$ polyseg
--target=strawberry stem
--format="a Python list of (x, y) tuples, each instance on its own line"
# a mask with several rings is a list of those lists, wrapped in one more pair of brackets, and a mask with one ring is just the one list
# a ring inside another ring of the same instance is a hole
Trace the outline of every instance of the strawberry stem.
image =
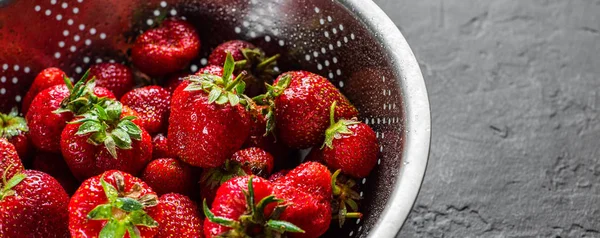
[(337, 102), (338, 101), (334, 101), (331, 106), (330, 109), (330, 126), (333, 126), (335, 123), (335, 109)]
[(277, 61), (280, 56), (280, 54), (277, 54), (273, 56), (265, 60), (264, 60), (256, 66), (257, 71), (263, 71), (265, 67), (266, 67), (271, 64)]
[(20, 172), (16, 174), (11, 178), (7, 181), (8, 171), (15, 165), (13, 164), (9, 164), (3, 173), (2, 180), (3, 184), (0, 187), (0, 202), (4, 198), (10, 196), (15, 195), (15, 191), (11, 189), (19, 184), (22, 181), (26, 178), (26, 175)]

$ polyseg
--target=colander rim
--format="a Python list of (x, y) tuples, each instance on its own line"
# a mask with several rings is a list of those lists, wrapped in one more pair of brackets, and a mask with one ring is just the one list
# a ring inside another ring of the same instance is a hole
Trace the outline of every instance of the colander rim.
[(395, 182), (393, 191), (383, 211), (376, 224), (369, 232), (368, 237), (384, 238), (389, 237), (395, 237), (405, 222), (414, 204), (422, 184), (428, 161), (431, 136), (431, 125), (430, 106), (424, 80), (418, 63), (407, 41), (394, 23), (377, 4), (370, 0), (339, 0), (340, 3), (352, 12), (364, 23), (383, 46), (391, 60), (395, 73), (400, 78), (396, 82), (401, 90), (402, 103), (404, 111), (404, 131), (402, 160), (402, 165), (399, 169), (397, 178)]

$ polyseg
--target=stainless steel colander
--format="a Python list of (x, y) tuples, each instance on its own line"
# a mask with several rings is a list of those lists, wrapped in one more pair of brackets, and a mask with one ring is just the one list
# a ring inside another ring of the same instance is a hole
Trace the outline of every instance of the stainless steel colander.
[(430, 121), (429, 106), (425, 87), (419, 67), (406, 41), (392, 22), (373, 2), (366, 0), (167, 0), (0, 0), (0, 110), (6, 111), (19, 104), (36, 74), (45, 67), (56, 66), (76, 78), (91, 65), (100, 62), (128, 62), (128, 48), (137, 35), (154, 25), (161, 18), (172, 16), (185, 18), (198, 28), (202, 41), (202, 53), (188, 68), (192, 72), (206, 64), (209, 51), (221, 42), (232, 39), (246, 39), (263, 48), (268, 54), (281, 53), (282, 57), (279, 63), (280, 71), (304, 69), (326, 76), (355, 104), (361, 113), (361, 119), (377, 131), (381, 151), (376, 169), (368, 178), (358, 181), (364, 198), (360, 208), (365, 214), (362, 220), (352, 221), (343, 228), (329, 231), (327, 237), (394, 237), (401, 227), (415, 200), (424, 174), (428, 156), (430, 137)]

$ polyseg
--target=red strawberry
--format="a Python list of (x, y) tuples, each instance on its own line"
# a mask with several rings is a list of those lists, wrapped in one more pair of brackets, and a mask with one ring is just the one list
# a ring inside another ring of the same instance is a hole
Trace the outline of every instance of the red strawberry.
[(211, 53), (208, 59), (208, 65), (215, 65), (219, 66), (225, 64), (227, 54), (230, 53), (235, 61), (240, 61), (246, 59), (244, 51), (247, 51), (256, 49), (258, 48), (249, 42), (241, 40), (231, 40), (233, 41), (228, 41), (221, 44), (216, 47)]
[(173, 93), (175, 90), (183, 81), (189, 74), (187, 73), (176, 73), (168, 78), (164, 84), (164, 88), (171, 93)]
[(249, 72), (249, 76), (244, 78), (245, 81), (248, 86), (246, 93), (251, 96), (256, 96), (264, 91), (264, 82), (272, 82), (277, 73), (274, 69), (277, 63), (276, 60), (280, 57), (277, 55), (270, 57), (266, 57), (265, 53), (260, 49), (248, 42), (240, 40), (231, 40), (223, 43), (216, 47), (211, 53), (208, 60), (208, 65), (223, 65), (225, 62), (227, 54), (231, 54), (236, 64), (236, 73), (239, 73), (243, 70)]
[(331, 174), (325, 165), (315, 162), (306, 162), (288, 172), (284, 178), (277, 180), (278, 183), (284, 185), (297, 188), (312, 195), (322, 201), (330, 201), (332, 197)]
[(284, 233), (299, 232), (304, 232), (296, 226), (288, 222), (279, 219), (279, 215), (286, 209), (281, 200), (278, 200), (273, 194), (273, 187), (268, 181), (259, 177), (247, 176), (234, 178), (226, 182), (219, 188), (211, 209), (210, 210), (204, 200), (204, 213), (206, 217), (204, 224), (204, 234), (206, 238), (217, 237), (259, 237), (263, 236), (270, 237), (278, 237)]
[(30, 153), (32, 148), (31, 147), (28, 134), (29, 129), (26, 120), (22, 117), (18, 116), (18, 113), (15, 108), (8, 114), (0, 113), (0, 138), (4, 138), (14, 145), (21, 160), (25, 163), (29, 161)]
[[(337, 101), (338, 105), (336, 108), (336, 119), (343, 118), (352, 118), (357, 116), (358, 112), (341, 92), (325, 78), (316, 74), (304, 71), (293, 71), (282, 74), (274, 83), (274, 86), (268, 86), (268, 92), (255, 98), (259, 103), (268, 104), (275, 109), (270, 109), (267, 115), (268, 122), (267, 129), (272, 130), (275, 124), (276, 125), (278, 136), (284, 143), (293, 148), (300, 149), (308, 148), (319, 144), (323, 142), (325, 131), (329, 125), (329, 108), (333, 102)], [(273, 125), (273, 119), (276, 121)], [(272, 110), (274, 110), (274, 117)]]
[(213, 201), (216, 192), (220, 185), (226, 181), (234, 177), (249, 175), (255, 175), (267, 178), (272, 172), (274, 165), (274, 159), (269, 153), (259, 148), (252, 147), (235, 152), (231, 159), (226, 161), (223, 166), (203, 170), (200, 181), (201, 191), (201, 197), (205, 198), (209, 203)]
[(97, 86), (106, 88), (113, 92), (116, 97), (119, 98), (124, 94), (133, 88), (135, 85), (131, 69), (124, 65), (117, 63), (99, 63), (91, 66), (89, 70), (90, 77), (95, 77)]
[(272, 173), (274, 165), (274, 160), (273, 156), (264, 150), (259, 148), (251, 147), (235, 152), (232, 157), (231, 160), (236, 162), (240, 164), (242, 169), (248, 174), (256, 175), (261, 177), (266, 178)]
[(23, 114), (27, 114), (29, 108), (31, 103), (37, 94), (41, 91), (45, 89), (55, 85), (59, 85), (64, 83), (63, 77), (66, 73), (57, 68), (51, 67), (52, 68), (47, 68), (43, 70), (37, 75), (29, 89), (23, 99), (21, 110)]
[(39, 171), (44, 172), (52, 176), (58, 181), (68, 194), (73, 194), (80, 184), (78, 180), (74, 177), (64, 159), (61, 154), (52, 153), (44, 152), (37, 152), (34, 157), (32, 164), (32, 168)]
[(188, 238), (199, 238), (203, 237), (202, 221), (199, 216), (198, 209), (195, 203), (186, 196), (174, 193), (171, 193), (160, 196), (159, 203), (157, 207), (161, 212), (160, 216), (156, 220), (159, 224), (159, 230), (155, 238), (183, 237)]
[(305, 231), (304, 233), (292, 233), (288, 234), (288, 237), (293, 238), (318, 238), (326, 232), (330, 225), (332, 217), (331, 210), (331, 206), (329, 201), (322, 201), (308, 192), (295, 187), (284, 185), (274, 185), (274, 193), (280, 198), (286, 201), (288, 205), (279, 218), (295, 225)]
[(97, 237), (154, 237), (158, 231), (158, 223), (154, 220), (160, 216), (160, 209), (155, 208), (158, 203), (157, 196), (148, 185), (138, 178), (126, 173), (115, 170), (109, 170), (100, 175), (85, 180), (70, 200), (68, 207), (69, 215), (69, 228), (72, 238)]
[(0, 138), (0, 176), (7, 175), (4, 177), (10, 178), (14, 176), (15, 174), (24, 170), (23, 164), (22, 163), (13, 144), (9, 143), (6, 139)]
[(132, 109), (137, 112), (146, 130), (152, 134), (164, 131), (166, 132), (169, 114), (171, 94), (165, 89), (159, 86), (145, 86), (147, 87), (138, 88), (128, 92), (120, 100), (122, 104), (128, 106)]
[(279, 181), (280, 179), (284, 178), (289, 171), (289, 170), (284, 169), (272, 174), (268, 179), (269, 181), (274, 183)]
[(149, 186), (153, 188), (158, 195), (169, 193), (177, 193), (189, 195), (194, 188), (194, 184), (195, 180), (192, 168), (188, 165), (176, 159), (168, 158), (160, 158), (152, 161), (148, 164), (143, 172), (142, 178)]
[(341, 169), (342, 173), (349, 175), (356, 178), (363, 178), (369, 175), (371, 171), (377, 163), (378, 148), (377, 139), (374, 131), (367, 125), (354, 119), (350, 120), (342, 119), (335, 123), (334, 115), (336, 103), (334, 102), (331, 107), (331, 126), (326, 130), (325, 141), (321, 148), (314, 147), (311, 151), (309, 157), (315, 158), (323, 161), (331, 168), (335, 170)]
[(171, 104), (171, 112), (169, 120), (168, 141), (171, 153), (190, 165), (206, 168), (216, 167), (221, 165), (236, 151), (241, 148), (249, 133), (249, 117), (243, 106), (239, 104), (245, 85), (240, 79), (244, 74), (232, 80), (231, 76), (233, 71), (233, 60), (230, 56), (222, 76), (207, 74), (199, 76), (191, 76), (177, 88), (172, 97)]
[(87, 76), (84, 76), (76, 85), (71, 85), (70, 81), (65, 78), (65, 82), (69, 85), (56, 85), (41, 91), (33, 100), (26, 117), (29, 129), (29, 135), (32, 143), (37, 149), (48, 152), (60, 153), (60, 135), (66, 124), (72, 119), (74, 114), (78, 114), (83, 113), (102, 98), (115, 98), (111, 92), (104, 88), (98, 87), (94, 87), (94, 81), (92, 80), (86, 82)]
[(169, 152), (168, 147), (168, 139), (164, 135), (159, 133), (155, 136), (154, 137), (152, 141), (153, 147), (153, 156), (152, 154), (153, 159), (166, 158), (173, 158)]
[(61, 136), (61, 150), (66, 162), (77, 179), (83, 180), (109, 170), (116, 169), (133, 174), (140, 174), (152, 157), (152, 144), (150, 135), (139, 126), (139, 122), (133, 121), (135, 113), (127, 107), (116, 101), (109, 100), (104, 102), (102, 106), (98, 105), (66, 126)]
[(133, 46), (131, 53), (132, 60), (136, 67), (145, 73), (151, 76), (160, 76), (176, 72), (185, 68), (199, 53), (201, 43), (198, 34), (192, 25), (182, 20), (172, 19), (163, 21), (160, 27), (148, 30), (138, 37)]
[(67, 209), (69, 198), (67, 194), (58, 182), (51, 176), (42, 172), (31, 170), (28, 170), (18, 173), (11, 177), (3, 177), (4, 183), (0, 182), (0, 237), (38, 237), (59, 238), (68, 237), (68, 214)]

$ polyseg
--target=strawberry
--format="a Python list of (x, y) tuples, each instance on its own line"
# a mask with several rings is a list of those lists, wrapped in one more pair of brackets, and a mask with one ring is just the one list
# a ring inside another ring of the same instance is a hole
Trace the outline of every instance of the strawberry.
[(279, 237), (284, 234), (304, 231), (291, 223), (279, 219), (280, 214), (286, 210), (282, 200), (277, 199), (273, 194), (273, 187), (270, 182), (260, 177), (248, 176), (234, 178), (226, 182), (219, 188), (211, 209), (210, 210), (205, 200), (203, 208), (206, 218), (204, 222), (204, 234), (206, 238), (217, 237)]
[(57, 68), (51, 67), (52, 68), (47, 68), (41, 71), (35, 78), (32, 84), (23, 99), (21, 110), (23, 114), (27, 114), (29, 108), (31, 103), (37, 94), (41, 91), (45, 89), (55, 85), (59, 85), (64, 83), (63, 77), (66, 73)]
[(193, 166), (207, 168), (217, 167), (221, 165), (236, 151), (241, 148), (249, 133), (249, 116), (240, 102), (246, 84), (241, 80), (243, 73), (234, 79), (231, 78), (234, 66), (233, 59), (229, 56), (224, 68), (222, 76), (211, 74), (203, 74), (199, 76), (191, 76), (177, 88), (172, 97), (171, 104), (171, 112), (169, 120), (168, 137), (169, 148), (172, 154), (189, 164)]
[(137, 112), (144, 127), (150, 134), (166, 131), (169, 114), (171, 94), (167, 90), (159, 86), (145, 86), (147, 87), (138, 88), (128, 92), (119, 100), (125, 105)]
[(256, 175), (261, 177), (266, 178), (272, 173), (274, 165), (274, 160), (273, 156), (264, 150), (259, 148), (253, 147), (243, 149), (233, 154), (231, 160), (236, 162), (240, 164), (241, 168), (248, 174)]
[(377, 163), (378, 148), (377, 139), (374, 131), (367, 125), (354, 119), (350, 120), (342, 119), (336, 122), (334, 118), (336, 103), (334, 102), (331, 107), (330, 115), (331, 125), (326, 131), (325, 136), (325, 141), (321, 148), (314, 147), (310, 152), (310, 156), (323, 161), (331, 168), (335, 170), (341, 169), (342, 173), (349, 175), (356, 178), (363, 178), (369, 175), (371, 171)]
[(236, 64), (236, 73), (240, 73), (243, 69), (249, 73), (248, 77), (243, 78), (248, 86), (246, 94), (253, 96), (256, 96), (264, 91), (264, 83), (267, 82), (271, 83), (277, 74), (274, 68), (277, 64), (278, 54), (268, 58), (261, 49), (246, 41), (240, 40), (231, 40), (223, 43), (216, 47), (211, 53), (208, 59), (208, 65), (223, 65), (225, 62), (227, 54), (231, 54)]
[(274, 185), (274, 193), (280, 198), (287, 202), (287, 207), (281, 214), (279, 218), (295, 225), (304, 231), (304, 233), (292, 233), (287, 236), (291, 238), (318, 238), (326, 232), (330, 225), (332, 217), (331, 212), (331, 206), (329, 201), (322, 201), (308, 192), (295, 187), (284, 185)]
[(187, 197), (183, 195), (174, 193), (171, 193), (160, 196), (157, 208), (161, 211), (160, 217), (159, 215), (156, 220), (159, 224), (159, 230), (155, 238), (181, 237), (192, 238), (199, 238), (203, 237), (202, 221), (199, 216), (198, 209), (195, 203)]
[(44, 152), (37, 152), (34, 157), (32, 164), (32, 168), (39, 171), (44, 172), (52, 176), (58, 181), (68, 194), (73, 194), (80, 184), (78, 180), (74, 177), (64, 159), (61, 154)]
[(310, 194), (321, 201), (330, 201), (332, 197), (331, 174), (326, 166), (316, 162), (306, 162), (289, 171), (285, 176), (285, 177), (276, 181), (277, 183), (288, 186), (297, 188)]
[(195, 181), (192, 168), (188, 165), (176, 159), (168, 158), (162, 158), (151, 161), (146, 167), (141, 178), (151, 187), (153, 188), (158, 195), (169, 193), (177, 193), (189, 195), (194, 188), (194, 183)]
[(151, 76), (161, 76), (184, 69), (199, 53), (201, 43), (198, 34), (192, 25), (182, 20), (174, 19), (167, 19), (157, 28), (148, 30), (137, 38), (132, 48), (131, 53), (132, 60), (135, 66), (145, 73)]
[(31, 147), (28, 134), (29, 129), (26, 120), (22, 117), (18, 116), (18, 113), (14, 107), (13, 110), (8, 114), (0, 113), (0, 138), (4, 138), (14, 145), (17, 152), (19, 156), (24, 163), (28, 162), (30, 155)]
[(67, 209), (69, 198), (67, 194), (58, 182), (51, 176), (42, 172), (31, 170), (28, 170), (18, 173), (11, 177), (4, 173), (0, 187), (0, 237), (38, 237), (59, 238), (68, 237), (68, 214)]
[(89, 73), (91, 77), (95, 77), (97, 86), (106, 88), (113, 92), (116, 97), (119, 98), (124, 94), (133, 88), (135, 85), (131, 69), (124, 65), (117, 63), (101, 63), (90, 66)]
[(189, 74), (187, 73), (175, 73), (175, 74), (170, 76), (164, 83), (164, 88), (172, 94), (175, 90), (183, 81)]
[(268, 180), (271, 182), (277, 182), (281, 179), (284, 178), (289, 171), (289, 170), (284, 169), (279, 171), (275, 173), (274, 173), (270, 176), (269, 176)]
[(3, 177), (9, 178), (13, 177), (15, 174), (24, 170), (24, 167), (13, 144), (9, 143), (6, 139), (0, 138), (0, 176), (7, 175)]
[(126, 173), (115, 170), (111, 170), (85, 180), (72, 197), (68, 205), (69, 219), (69, 228), (72, 238), (95, 237), (154, 237), (158, 231), (158, 223), (155, 219), (160, 216), (160, 209), (157, 209), (158, 197), (148, 185), (138, 178)]
[(175, 158), (169, 153), (168, 146), (168, 139), (164, 135), (159, 133), (160, 134), (155, 135), (152, 141), (153, 147), (153, 152), (152, 157), (153, 159), (166, 158)]
[(338, 89), (325, 78), (316, 74), (304, 71), (293, 71), (282, 74), (274, 81), (274, 86), (268, 85), (268, 90), (266, 94), (260, 95), (254, 98), (259, 104), (268, 105), (270, 106), (266, 113), (267, 123), (267, 129), (270, 131), (276, 128), (278, 136), (284, 143), (292, 148), (301, 149), (312, 147), (317, 145), (323, 141), (325, 132), (329, 125), (329, 108), (333, 102), (337, 101), (338, 105), (336, 108), (336, 119), (357, 117), (358, 111)]
[(83, 180), (111, 169), (116, 169), (133, 174), (139, 174), (152, 157), (152, 144), (150, 135), (140, 127), (140, 123), (135, 120), (135, 112), (117, 101), (107, 100), (101, 105), (96, 103), (93, 108), (70, 123), (63, 130), (60, 141), (62, 154), (76, 178)]
[(274, 159), (269, 153), (259, 148), (252, 147), (235, 152), (231, 159), (226, 161), (223, 166), (203, 170), (200, 181), (201, 191), (201, 197), (205, 198), (209, 203), (213, 201), (214, 197), (219, 186), (226, 181), (234, 177), (249, 175), (256, 175), (265, 178), (271, 174), (274, 166)]
[(93, 79), (86, 82), (87, 74), (85, 74), (77, 84), (72, 85), (68, 78), (64, 78), (65, 84), (61, 85), (56, 85), (41, 91), (33, 100), (26, 117), (29, 129), (29, 135), (32, 143), (38, 150), (49, 152), (60, 153), (60, 134), (66, 125), (73, 117), (86, 111), (94, 104), (106, 98), (115, 99), (114, 95), (107, 89), (100, 87), (95, 87), (95, 82)]

